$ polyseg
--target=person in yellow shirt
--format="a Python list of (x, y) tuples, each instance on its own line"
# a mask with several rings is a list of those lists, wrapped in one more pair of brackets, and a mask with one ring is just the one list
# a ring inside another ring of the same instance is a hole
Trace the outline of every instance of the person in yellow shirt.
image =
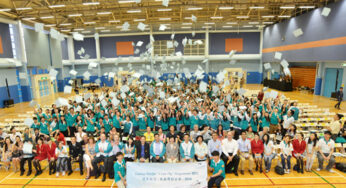
[(150, 142), (154, 141), (154, 135), (151, 131), (151, 129), (152, 128), (148, 127), (146, 128), (147, 132), (144, 133), (144, 137), (146, 138), (146, 142)]
[(341, 114), (335, 114), (334, 117), (333, 121), (331, 122), (327, 128), (332, 134), (331, 138), (335, 141), (342, 127), (340, 119), (342, 119), (343, 115)]

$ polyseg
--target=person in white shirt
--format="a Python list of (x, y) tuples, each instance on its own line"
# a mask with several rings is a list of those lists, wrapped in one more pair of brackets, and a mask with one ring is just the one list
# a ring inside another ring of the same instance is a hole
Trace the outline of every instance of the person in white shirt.
[(272, 160), (274, 159), (276, 155), (275, 152), (274, 144), (272, 140), (270, 140), (270, 136), (268, 134), (264, 134), (262, 139), (264, 146), (264, 159), (266, 171), (267, 174), (270, 171), (271, 167)]
[(290, 162), (292, 155), (293, 147), (290, 140), (290, 136), (286, 135), (283, 140), (282, 142), (281, 140), (280, 146), (279, 146), (281, 150), (281, 158), (282, 166), (286, 174), (290, 173), (291, 164)]
[(225, 170), (227, 174), (228, 173), (232, 173), (232, 172), (237, 176), (238, 176), (238, 172), (237, 172), (239, 164), (239, 156), (237, 155), (238, 149), (238, 145), (237, 141), (233, 139), (233, 134), (232, 132), (228, 132), (227, 134), (227, 138), (222, 141), (222, 153), (223, 153), (221, 157), (224, 162), (226, 166)]
[(246, 133), (247, 132), (243, 131), (241, 133), (241, 138), (239, 138), (237, 142), (238, 142), (239, 153), (241, 170), (240, 171), (243, 176), (244, 174), (244, 164), (246, 160), (249, 160), (249, 172), (252, 176), (253, 174), (252, 170), (253, 168), (253, 162), (254, 162), (251, 150), (251, 144), (249, 139), (247, 139)]
[(55, 153), (58, 158), (57, 161), (56, 177), (59, 177), (59, 172), (62, 172), (62, 175), (65, 176), (65, 172), (67, 169), (68, 155), (67, 148), (63, 145), (63, 141), (60, 141), (57, 148), (55, 149)]
[(309, 137), (309, 138), (306, 139), (306, 145), (307, 143), (306, 150), (306, 170), (307, 172), (311, 172), (312, 167), (313, 163), (314, 159), (315, 161), (316, 152), (318, 148), (318, 138), (316, 133), (311, 133)]
[(203, 136), (199, 135), (201, 136), (197, 136), (197, 141), (194, 145), (195, 149), (195, 157), (196, 161), (206, 161), (207, 159), (208, 151), (208, 147), (206, 143), (204, 141)]
[(330, 172), (334, 172), (332, 169), (335, 163), (335, 159), (333, 155), (334, 148), (335, 144), (334, 140), (331, 139), (331, 133), (330, 131), (326, 131), (324, 134), (324, 138), (320, 139), (318, 143), (318, 150), (317, 155), (319, 166), (317, 169), (317, 171), (319, 171), (323, 169), (323, 164), (324, 160), (328, 161), (328, 165), (326, 166), (326, 170)]
[(285, 135), (289, 128), (292, 123), (293, 125), (294, 121), (295, 121), (293, 116), (292, 115), (293, 112), (291, 110), (287, 112), (287, 115), (284, 115), (283, 118), (283, 123), (284, 135)]
[(78, 143), (82, 142), (84, 135), (87, 135), (85, 134), (87, 133), (83, 132), (82, 127), (78, 126), (77, 130), (78, 131), (74, 133), (76, 137), (76, 140)]
[(11, 127), (10, 130), (11, 134), (9, 134), (10, 138), (13, 144), (14, 143), (16, 142), (16, 138), (18, 135), (21, 139), (21, 133), (20, 132), (16, 132), (16, 131), (15, 127)]
[(194, 158), (195, 152), (194, 144), (191, 142), (188, 134), (185, 134), (184, 137), (184, 143), (183, 141), (180, 145), (180, 151), (181, 161), (184, 162), (193, 162)]
[(104, 173), (102, 181), (105, 181), (107, 170), (106, 172), (106, 167), (99, 169), (98, 164), (99, 163), (103, 161), (104, 167), (108, 162), (108, 158), (109, 154), (112, 150), (112, 146), (110, 142), (107, 139), (106, 141), (106, 137), (105, 133), (102, 133), (100, 136), (100, 141), (97, 142), (95, 148), (96, 157), (92, 160), (92, 163), (93, 167), (96, 171), (95, 179), (96, 179), (101, 175), (99, 174)]

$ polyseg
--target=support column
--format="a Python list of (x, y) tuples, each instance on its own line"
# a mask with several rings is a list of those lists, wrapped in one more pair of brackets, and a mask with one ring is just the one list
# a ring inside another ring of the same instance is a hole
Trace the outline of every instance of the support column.
[[(205, 34), (205, 53), (204, 51), (205, 57), (209, 59), (209, 31), (208, 29)], [(206, 62), (206, 73), (209, 73), (209, 60)]]
[[(67, 39), (67, 43), (68, 53), (69, 61), (72, 65), (72, 69), (75, 70), (75, 65), (74, 61), (75, 59), (74, 48), (73, 39), (70, 35)], [(77, 76), (73, 76), (72, 74), (71, 78), (74, 79), (76, 79)]]
[(315, 85), (314, 94), (317, 95), (321, 95), (322, 80), (322, 76), (323, 64), (322, 62), (318, 62), (316, 65), (316, 74)]
[[(97, 70), (98, 78), (101, 82), (100, 83), (101, 88), (103, 85), (102, 77), (101, 66), (101, 61), (100, 48), (99, 37), (95, 37), (96, 54), (97, 64), (98, 62)], [(94, 34), (97, 35), (99, 34)]]

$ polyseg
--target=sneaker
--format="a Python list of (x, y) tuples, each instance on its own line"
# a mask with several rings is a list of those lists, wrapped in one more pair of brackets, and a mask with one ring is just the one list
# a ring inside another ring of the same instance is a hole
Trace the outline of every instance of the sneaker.
[(252, 176), (253, 174), (252, 170), (249, 170), (249, 172)]
[(265, 173), (268, 173), (270, 171), (266, 170)]
[(329, 173), (335, 173), (335, 171), (331, 169), (327, 171), (331, 172)]
[(62, 176), (65, 176), (65, 171), (63, 171), (62, 174)]
[(288, 173), (286, 169), (284, 169), (284, 173), (287, 174)]
[(290, 169), (288, 169), (287, 172), (290, 173)]
[(315, 169), (318, 171), (321, 171), (321, 169), (319, 168)]
[(59, 177), (59, 173), (57, 171), (56, 176), (57, 177)]

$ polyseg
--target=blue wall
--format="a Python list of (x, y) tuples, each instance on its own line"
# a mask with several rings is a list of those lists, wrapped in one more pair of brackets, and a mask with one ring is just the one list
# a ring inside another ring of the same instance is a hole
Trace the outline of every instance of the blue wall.
[(79, 50), (83, 47), (85, 49), (85, 54), (82, 55), (82, 56), (86, 56), (84, 55), (87, 54), (90, 56), (90, 59), (96, 59), (96, 51), (95, 40), (92, 36), (92, 38), (84, 38), (84, 40), (82, 41), (78, 41), (74, 40), (75, 60), (76, 59), (81, 59), (80, 56), (80, 55), (77, 54), (78, 50)]
[(243, 32), (239, 33), (210, 33), (209, 36), (209, 54), (214, 54), (212, 55), (219, 54), (227, 54), (230, 52), (225, 52), (225, 39), (232, 38), (243, 38), (243, 52), (237, 52), (237, 54), (259, 54), (260, 50), (260, 33), (258, 32)]
[(0, 58), (13, 58), (13, 55), (11, 41), (10, 35), (9, 26), (8, 24), (0, 23), (0, 34), (2, 41), (2, 45), (3, 51), (2, 55), (0, 52)]
[[(328, 5), (328, 7), (332, 9), (328, 17), (325, 17), (321, 15), (323, 8), (316, 9), (308, 13), (284, 21), (265, 28), (263, 33), (264, 37), (263, 49), (294, 44), (335, 38), (340, 37), (346, 37), (346, 31), (345, 27), (346, 19), (346, 0)], [(335, 46), (312, 48), (288, 51), (283, 51), (283, 58), (289, 61), (319, 61), (346, 60), (346, 45), (338, 45)], [(268, 62), (273, 61), (274, 52), (263, 53), (263, 61)], [(297, 38), (293, 35), (293, 31), (299, 28), (303, 29), (304, 34)]]

